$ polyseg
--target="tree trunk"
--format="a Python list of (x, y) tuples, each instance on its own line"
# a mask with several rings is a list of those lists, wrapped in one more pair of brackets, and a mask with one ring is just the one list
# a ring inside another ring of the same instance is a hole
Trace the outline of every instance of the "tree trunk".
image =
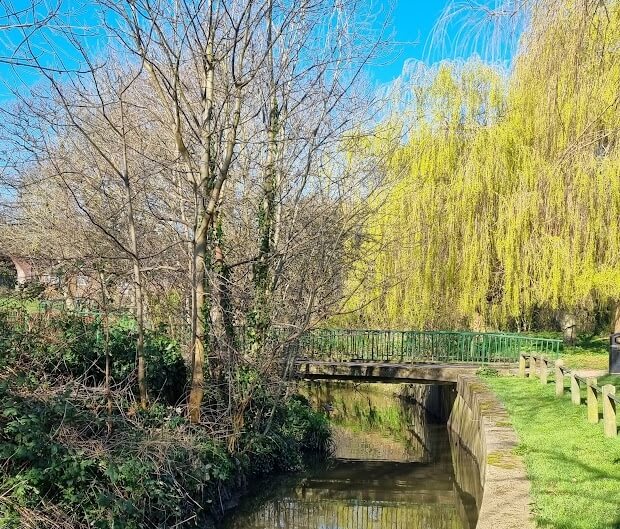
[(471, 327), (472, 331), (477, 332), (485, 332), (487, 327), (486, 326), (485, 320), (484, 316), (480, 313), (476, 312), (472, 318)]
[(76, 308), (75, 298), (71, 288), (71, 284), (73, 280), (73, 276), (68, 274), (64, 274), (62, 282), (62, 289), (65, 305), (66, 310), (72, 310)]
[(216, 227), (214, 231), (214, 251), (213, 276), (211, 284), (212, 305), (210, 310), (212, 330), (214, 355), (217, 367), (214, 371), (213, 376), (218, 382), (223, 383), (225, 371), (231, 369), (235, 362), (234, 335), (234, 327), (231, 295), (229, 286), (230, 278), (229, 270), (225, 263), (222, 246), (223, 242), (223, 236), (221, 222), (216, 217), (215, 221)]
[[(195, 231), (193, 241), (193, 258), (190, 263), (190, 271), (192, 279), (192, 338), (191, 347), (192, 367), (190, 392), (188, 400), (188, 413), (190, 421), (195, 424), (200, 422), (201, 406), (204, 395), (205, 344), (206, 336), (206, 268), (208, 233), (210, 219), (205, 204), (213, 178), (214, 161), (212, 157), (212, 127), (214, 90), (213, 49), (213, 37), (210, 33), (205, 53), (206, 65), (203, 80), (202, 119), (202, 153), (199, 173), (194, 172), (194, 191), (197, 208), (195, 220)], [(180, 124), (177, 121), (176, 138), (178, 152), (187, 156), (187, 149), (182, 140)]]
[(204, 394), (204, 376), (206, 325), (205, 319), (206, 299), (205, 285), (206, 281), (206, 266), (205, 259), (207, 244), (207, 218), (203, 216), (201, 223), (196, 235), (193, 257), (193, 266), (195, 273), (193, 289), (195, 293), (193, 321), (194, 334), (192, 338), (192, 375), (190, 393), (188, 401), (188, 409), (190, 421), (194, 423), (200, 422), (200, 410)]
[(563, 311), (560, 317), (560, 321), (563, 335), (563, 339), (566, 344), (571, 345), (575, 343), (576, 339), (576, 318), (574, 313), (570, 311)]
[[(270, 90), (270, 108), (267, 134), (268, 138), (268, 147), (266, 165), (263, 180), (263, 195), (258, 214), (258, 224), (260, 240), (258, 258), (253, 268), (254, 302), (252, 313), (248, 319), (251, 341), (251, 354), (253, 358), (258, 357), (265, 346), (268, 330), (271, 323), (271, 301), (273, 257), (276, 214), (276, 199), (278, 144), (278, 139), (280, 128), (280, 109), (276, 89), (274, 65), (273, 47), (269, 55), (269, 67), (271, 75)], [(267, 44), (271, 47), (272, 35), (272, 3), (270, 3), (267, 32)]]
[(135, 289), (135, 311), (137, 326), (137, 330), (138, 334), (136, 346), (137, 366), (137, 373), (140, 402), (141, 409), (146, 409), (148, 405), (148, 395), (146, 379), (146, 363), (144, 353), (144, 303), (141, 271), (139, 259), (135, 258), (133, 264), (133, 270)]
[(620, 333), (620, 302), (616, 302), (613, 312), (612, 329), (612, 333)]
[(144, 300), (142, 274), (137, 237), (132, 190), (129, 175), (129, 167), (127, 153), (127, 145), (125, 137), (124, 117), (123, 106), (121, 100), (121, 124), (123, 136), (123, 157), (122, 178), (125, 190), (127, 205), (128, 227), (134, 285), (134, 308), (138, 334), (136, 346), (137, 372), (140, 406), (143, 410), (148, 407), (148, 395), (146, 377), (146, 363), (144, 353)]
[(111, 387), (112, 359), (109, 346), (109, 324), (108, 295), (106, 285), (105, 274), (99, 270), (99, 276), (101, 288), (102, 308), (103, 316), (102, 325), (103, 323), (104, 341), (105, 369), (104, 390), (106, 401), (107, 418), (106, 420), (108, 436), (112, 431), (112, 415), (113, 407)]

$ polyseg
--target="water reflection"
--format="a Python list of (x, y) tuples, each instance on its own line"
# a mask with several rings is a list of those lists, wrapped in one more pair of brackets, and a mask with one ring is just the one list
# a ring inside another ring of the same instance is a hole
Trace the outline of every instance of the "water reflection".
[(424, 409), (410, 400), (400, 398), (399, 394), (402, 390), (403, 385), (380, 384), (324, 383), (312, 382), (303, 385), (300, 390), (309, 400), (315, 409), (323, 409), (329, 415), (333, 430), (335, 457), (343, 459), (378, 460), (409, 462), (430, 462), (436, 460), (441, 453), (445, 453), (447, 438), (436, 439), (445, 433), (445, 428), (437, 429), (427, 419)]
[[(423, 408), (398, 396), (402, 389), (397, 386), (314, 383), (300, 389), (318, 409), (323, 409), (330, 417), (333, 429), (334, 451), (332, 459), (313, 466), (303, 474), (271, 480), (270, 485), (262, 484), (226, 519), (223, 525), (227, 529), (415, 529), (474, 529), (477, 518), (477, 494), (481, 493), (475, 461), (455, 443), (451, 443), (445, 426), (432, 424)], [(458, 466), (457, 472), (453, 468), (453, 460)]]

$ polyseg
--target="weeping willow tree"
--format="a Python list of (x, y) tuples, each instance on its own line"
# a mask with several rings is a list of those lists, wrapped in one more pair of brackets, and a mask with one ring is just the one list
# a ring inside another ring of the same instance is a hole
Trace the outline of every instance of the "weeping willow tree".
[(463, 65), (443, 64), (408, 89), (406, 109), (381, 127), (399, 130), (387, 169), (394, 181), (372, 223), (373, 235), (392, 241), (377, 254), (371, 271), (375, 287), (357, 293), (351, 303), (364, 307), (357, 316), (363, 324), (416, 327), (527, 327), (535, 312), (564, 313), (600, 310), (620, 300), (620, 75), (620, 6), (618, 2), (547, 0), (530, 5), (529, 22), (511, 71), (506, 73), (475, 60)]

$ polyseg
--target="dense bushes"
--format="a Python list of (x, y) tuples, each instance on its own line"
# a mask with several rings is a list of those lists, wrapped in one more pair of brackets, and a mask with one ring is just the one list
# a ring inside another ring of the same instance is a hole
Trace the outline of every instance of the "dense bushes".
[[(69, 312), (46, 314), (28, 314), (22, 311), (0, 311), (0, 346), (5, 353), (0, 362), (15, 362), (23, 354), (44, 373), (56, 376), (82, 377), (89, 386), (102, 383), (105, 371), (105, 352), (107, 347), (112, 361), (112, 379), (115, 383), (132, 382), (134, 375), (136, 332), (134, 320), (126, 316), (111, 320), (107, 338), (101, 316), (95, 315), (80, 315)], [(145, 340), (145, 352), (148, 366), (147, 381), (152, 397), (169, 404), (176, 404), (183, 394), (187, 380), (187, 370), (181, 354), (179, 344), (161, 331), (146, 331)]]
[(127, 529), (201, 526), (208, 515), (221, 506), (221, 498), (248, 476), (301, 468), (304, 452), (326, 449), (329, 435), (326, 419), (312, 411), (306, 401), (300, 398), (277, 399), (267, 390), (259, 392), (246, 411), (245, 428), (234, 453), (229, 453), (225, 436), (214, 437), (210, 432), (220, 425), (191, 426), (184, 417), (183, 407), (175, 404), (183, 397), (186, 375), (178, 344), (161, 332), (149, 332), (145, 341), (149, 361), (148, 382), (155, 403), (144, 412), (131, 405), (135, 333), (131, 321), (117, 320), (110, 328), (108, 344), (114, 363), (114, 380), (128, 382), (114, 386), (114, 408), (109, 412), (101, 387), (104, 350), (103, 332), (100, 319), (64, 314), (45, 319), (36, 317), (17, 320), (14, 314), (0, 316), (0, 500), (0, 526), (10, 528), (93, 527), (103, 529)]
[(247, 433), (241, 454), (231, 455), (226, 451), (224, 442), (212, 439), (203, 429), (193, 427), (169, 409), (166, 414), (158, 407), (129, 421), (120, 416), (115, 417), (111, 436), (107, 436), (106, 418), (77, 407), (64, 395), (45, 400), (30, 396), (20, 396), (4, 383), (0, 387), (0, 461), (4, 470), (0, 493), (5, 499), (0, 505), (0, 526), (10, 528), (21, 528), (21, 514), (27, 509), (40, 513), (39, 522), (32, 527), (44, 527), (45, 505), (50, 502), (78, 527), (82, 525), (104, 529), (136, 529), (144, 527), (167, 527), (191, 519), (185, 526), (192, 526), (220, 507), (218, 498), (234, 485), (235, 478), (301, 468), (303, 452), (326, 446), (328, 431), (325, 419), (312, 412), (305, 402), (293, 399), (278, 407), (272, 429), (267, 433)]
[[(270, 406), (273, 410), (273, 415), (262, 423), (254, 423), (254, 428), (247, 430), (241, 441), (241, 451), (247, 453), (246, 462), (249, 471), (256, 474), (264, 474), (280, 471), (299, 470), (303, 465), (303, 455), (309, 453), (319, 453), (326, 452), (329, 446), (330, 434), (328, 422), (326, 417), (313, 411), (305, 398), (298, 396), (294, 396), (274, 406)], [(268, 408), (267, 403), (262, 403), (261, 409)], [(254, 417), (247, 417), (247, 420), (257, 419)]]
[(204, 431), (191, 429), (181, 417), (167, 417), (160, 421), (154, 421), (157, 411), (151, 412), (153, 417), (135, 417), (130, 422), (119, 415), (114, 417), (112, 435), (108, 435), (106, 418), (76, 405), (65, 395), (44, 399), (32, 395), (22, 396), (4, 384), (0, 388), (1, 413), (0, 456), (4, 471), (0, 494), (7, 497), (0, 507), (0, 526), (21, 527), (20, 513), (27, 509), (34, 511), (41, 509), (44, 518), (46, 502), (54, 505), (76, 524), (99, 528), (136, 529), (146, 526), (165, 527), (196, 514), (200, 516), (199, 504), (208, 507), (220, 483), (229, 479), (235, 471), (234, 461), (226, 452), (222, 444), (209, 438)]

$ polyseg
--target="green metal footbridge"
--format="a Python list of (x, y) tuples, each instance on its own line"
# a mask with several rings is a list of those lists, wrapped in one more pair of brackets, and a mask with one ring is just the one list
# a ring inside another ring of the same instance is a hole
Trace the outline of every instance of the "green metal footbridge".
[(413, 362), (468, 363), (485, 364), (518, 362), (521, 353), (532, 352), (554, 358), (559, 356), (562, 346), (562, 340), (532, 337), (518, 334), (439, 331), (360, 330), (332, 329), (317, 329), (303, 334), (299, 341), (299, 354), (313, 360), (392, 362), (406, 363)]
[(478, 370), (482, 365), (508, 369), (517, 364), (522, 353), (532, 353), (555, 359), (561, 354), (562, 340), (533, 337), (520, 334), (475, 332), (326, 329), (316, 329), (303, 334), (295, 344), (297, 372), (304, 378), (369, 379), (433, 381), (454, 382), (459, 374)]

